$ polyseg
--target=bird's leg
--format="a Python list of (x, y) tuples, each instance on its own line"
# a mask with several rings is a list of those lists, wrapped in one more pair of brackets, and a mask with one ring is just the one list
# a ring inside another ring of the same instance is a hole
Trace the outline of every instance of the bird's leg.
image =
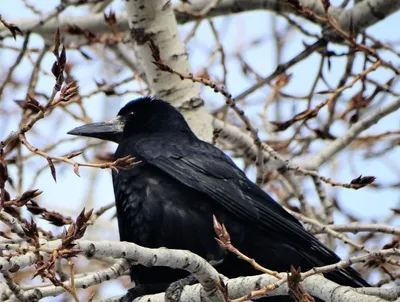
[(120, 298), (119, 302), (130, 302), (134, 300), (134, 299), (142, 296), (147, 295), (163, 292), (168, 288), (169, 284), (163, 283), (161, 284), (139, 284), (132, 288), (128, 290), (128, 292), (121, 298)]
[[(168, 302), (177, 302), (179, 301), (184, 288), (187, 285), (192, 285), (197, 283), (198, 282), (195, 276), (194, 275), (190, 275), (186, 277), (181, 279), (174, 282), (169, 285), (165, 292), (165, 301)], [(209, 261), (210, 264), (214, 267), (218, 266), (219, 265), (223, 262), (223, 258), (222, 260), (217, 260), (219, 261), (213, 260)]]
[(184, 288), (187, 285), (192, 285), (198, 282), (195, 276), (194, 275), (190, 275), (186, 277), (178, 280), (174, 282), (169, 285), (165, 292), (165, 301), (168, 302), (177, 302), (179, 301)]

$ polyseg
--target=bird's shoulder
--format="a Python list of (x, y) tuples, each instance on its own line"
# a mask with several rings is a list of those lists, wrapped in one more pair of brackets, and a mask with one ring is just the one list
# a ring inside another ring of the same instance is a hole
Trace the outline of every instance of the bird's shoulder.
[(177, 134), (165, 136), (159, 134), (137, 140), (135, 148), (138, 155), (147, 163), (161, 170), (188, 187), (207, 195), (219, 204), (240, 216), (253, 220), (259, 220), (259, 213), (253, 204), (252, 200), (247, 198), (241, 189), (241, 185), (246, 182), (246, 176), (223, 152), (212, 145), (200, 140), (193, 135), (181, 134)]
[(245, 175), (224, 152), (213, 145), (199, 139), (193, 135), (181, 134), (177, 133), (172, 135), (154, 135), (140, 139), (136, 143), (135, 149), (139, 156), (148, 161), (163, 160), (172, 161), (177, 165), (189, 167), (209, 177), (230, 180), (246, 179)]
[(136, 150), (145, 160), (186, 185), (207, 195), (231, 212), (241, 218), (254, 223), (259, 223), (260, 228), (267, 229), (280, 228), (291, 234), (296, 232), (304, 233), (305, 237), (309, 237), (298, 221), (278, 204), (272, 197), (251, 181), (247, 177), (224, 152), (216, 147), (193, 136), (179, 135), (166, 137), (155, 135), (137, 141)]

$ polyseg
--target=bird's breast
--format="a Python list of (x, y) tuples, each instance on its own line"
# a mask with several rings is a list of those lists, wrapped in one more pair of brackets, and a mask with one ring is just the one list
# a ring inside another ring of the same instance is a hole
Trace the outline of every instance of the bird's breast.
[(173, 178), (149, 166), (143, 165), (126, 171), (120, 171), (114, 178), (114, 185), (120, 234), (121, 240), (133, 242), (143, 246), (156, 248), (161, 247), (185, 249), (192, 251), (206, 258), (216, 260), (220, 259), (225, 252), (221, 250), (214, 238), (212, 215), (218, 215), (219, 210), (206, 196), (182, 184)]

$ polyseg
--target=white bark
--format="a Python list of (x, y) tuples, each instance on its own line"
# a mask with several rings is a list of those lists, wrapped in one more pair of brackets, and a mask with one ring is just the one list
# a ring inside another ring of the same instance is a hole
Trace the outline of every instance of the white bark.
[[(206, 260), (188, 251), (167, 249), (165, 248), (152, 249), (139, 246), (135, 244), (126, 242), (92, 241), (81, 240), (76, 242), (76, 248), (81, 250), (81, 254), (90, 259), (92, 257), (111, 257), (117, 259), (128, 259), (131, 264), (140, 264), (148, 267), (157, 266), (165, 266), (178, 269), (183, 269), (195, 275), (197, 279), (202, 286), (205, 296), (212, 301), (220, 301), (221, 294), (216, 288), (216, 281), (219, 282), (219, 274)], [(130, 267), (126, 262), (119, 262), (112, 268), (90, 274), (77, 280), (76, 285), (79, 288), (86, 288), (91, 285), (98, 284), (107, 280), (115, 279)], [(32, 252), (28, 252), (24, 255), (16, 256), (10, 258), (6, 257), (0, 257), (0, 272), (16, 271), (32, 265), (37, 261), (36, 255)], [(40, 287), (25, 292), (24, 297), (29, 301), (33, 298), (39, 298), (57, 295), (65, 291), (61, 288), (52, 286)], [(61, 240), (55, 240), (50, 242), (44, 241), (41, 247), (41, 251), (49, 253), (60, 246)]]
[[(115, 279), (122, 275), (125, 271), (129, 269), (131, 265), (126, 259), (121, 259), (109, 268), (94, 272), (90, 273), (83, 277), (74, 279), (74, 284), (76, 288), (81, 288), (85, 289), (91, 286), (107, 281)], [(65, 293), (65, 289), (60, 286), (49, 285), (44, 287), (38, 287), (24, 292), (23, 297), (23, 301), (36, 301), (43, 298), (52, 296), (54, 297)], [(17, 299), (13, 298), (7, 300), (7, 302), (21, 302), (21, 299)], [(71, 285), (71, 280), (64, 282), (64, 284), (70, 287)]]
[[(369, 224), (349, 223), (351, 224), (335, 225), (334, 224), (328, 225), (323, 226), (337, 232), (348, 232), (353, 233), (366, 232), (370, 232), (375, 233), (373, 232), (383, 233), (400, 236), (400, 227), (393, 227), (389, 225), (383, 224)], [(314, 234), (317, 234), (324, 233), (324, 229), (319, 229), (314, 232)]]
[(314, 157), (308, 161), (302, 164), (305, 169), (314, 170), (318, 169), (322, 164), (330, 160), (332, 157), (345, 148), (355, 139), (357, 138), (360, 133), (375, 124), (384, 117), (397, 110), (400, 108), (400, 98), (399, 98), (390, 103), (386, 105), (374, 113), (368, 116), (354, 124), (350, 128), (345, 134), (339, 137), (318, 153)]
[[(353, 7), (347, 10), (342, 10), (334, 7), (330, 7), (329, 14), (337, 19), (343, 28), (349, 28), (350, 20), (355, 28), (361, 29), (366, 28), (382, 20), (397, 11), (400, 7), (400, 1), (396, 0), (366, 0), (358, 3)], [(58, 26), (62, 29), (68, 24), (73, 24), (91, 31), (98, 34), (102, 33), (109, 32), (109, 27), (104, 21), (104, 15), (101, 13), (81, 17), (63, 16), (51, 19), (41, 26), (35, 27), (39, 19), (22, 19), (10, 20), (10, 22), (18, 25), (22, 30), (34, 28), (33, 32), (46, 36), (53, 36)], [(274, 12), (279, 12), (294, 13), (293, 9), (288, 5), (279, 0), (222, 0), (216, 7), (209, 12), (208, 17), (214, 17), (256, 10), (268, 10)], [(320, 0), (299, 0), (302, 6), (312, 10), (316, 14), (324, 16), (324, 12), (322, 4)], [(177, 9), (182, 8), (196, 12), (200, 11), (209, 4), (209, 0), (200, 0), (188, 5), (178, 6)], [(124, 31), (128, 30), (128, 15), (124, 12), (116, 12), (118, 31)], [(193, 17), (176, 11), (177, 22), (181, 24), (193, 21)], [(7, 30), (0, 31), (0, 38), (6, 36), (10, 36)]]
[[(235, 150), (241, 150), (243, 157), (254, 161), (256, 160), (257, 152), (257, 148), (254, 144), (254, 141), (249, 134), (234, 126), (228, 123), (222, 121), (218, 119), (213, 119), (213, 127), (219, 131), (218, 139), (229, 144), (233, 146)], [(275, 170), (285, 165), (285, 162), (282, 158), (270, 156), (268, 152), (264, 152), (264, 166), (269, 170)]]
[[(109, 268), (88, 274), (82, 277), (75, 278), (75, 287), (84, 288), (116, 278), (128, 270), (131, 264), (140, 264), (146, 266), (166, 266), (177, 269), (183, 269), (195, 275), (201, 285), (186, 286), (180, 301), (223, 301), (220, 293), (215, 286), (215, 282), (219, 280), (218, 272), (202, 258), (188, 251), (175, 250), (163, 248), (154, 249), (142, 247), (133, 243), (104, 241), (97, 242), (84, 240), (78, 240), (75, 247), (81, 254), (88, 258), (97, 257), (111, 257), (119, 260)], [(329, 302), (350, 301), (383, 302), (380, 298), (361, 294), (349, 287), (341, 286), (319, 275), (307, 277), (302, 283), (304, 289), (310, 294)], [(243, 296), (256, 289), (261, 288), (278, 281), (275, 277), (266, 274), (256, 276), (236, 278), (227, 281), (230, 297), (235, 298)], [(36, 255), (32, 252), (28, 252), (24, 255), (10, 257), (0, 257), (0, 272), (16, 271), (36, 263)], [(60, 287), (50, 285), (23, 291), (24, 300), (29, 301), (39, 298), (59, 295), (65, 291)], [(55, 240), (50, 242), (44, 241), (40, 248), (43, 253), (50, 253), (60, 246), (61, 240)], [(135, 301), (147, 301), (151, 302), (164, 301), (164, 293), (143, 297)], [(268, 294), (272, 296), (286, 294), (288, 290), (286, 282)], [(397, 249), (376, 251), (384, 256), (391, 254), (400, 254)], [(397, 294), (397, 288), (389, 291), (392, 296)], [(7, 301), (19, 301), (15, 298), (10, 297)], [(7, 289), (3, 294), (12, 295)], [(360, 256), (367, 259), (370, 255)], [(116, 297), (106, 301), (115, 301)], [(70, 281), (64, 283), (69, 286)]]
[(11, 232), (12, 232), (16, 234), (20, 237), (26, 239), (28, 238), (29, 239), (25, 233), (22, 227), (19, 223), (17, 219), (8, 213), (3, 210), (0, 210), (0, 221), (2, 221), (10, 227)]
[(351, 23), (357, 29), (364, 29), (384, 19), (388, 16), (400, 9), (400, 0), (364, 0), (356, 4), (352, 9), (345, 11), (341, 13), (338, 20), (341, 25), (343, 29), (348, 30)]
[(151, 38), (160, 50), (161, 57), (169, 67), (184, 74), (189, 74), (191, 71), (185, 46), (179, 36), (178, 27), (172, 7), (169, 1), (151, 0), (125, 0), (132, 40), (134, 40), (134, 50), (137, 58), (141, 63), (145, 71), (148, 84), (152, 90), (152, 95), (171, 102), (176, 108), (190, 108), (182, 111), (186, 120), (198, 137), (209, 142), (212, 137), (212, 119), (210, 115), (206, 110), (204, 103), (200, 97), (200, 89), (192, 81), (186, 80), (182, 80), (176, 75), (172, 75), (166, 72), (161, 71), (153, 62), (154, 61), (149, 46), (148, 39)]
[[(377, 297), (360, 294), (349, 287), (340, 286), (333, 282), (319, 275), (315, 275), (308, 278), (301, 283), (306, 292), (315, 297), (320, 298), (327, 302), (341, 302), (345, 301), (360, 302), (382, 302), (387, 301)], [(250, 292), (266, 286), (277, 281), (275, 278), (269, 275), (257, 275), (259, 276), (243, 277), (232, 279), (227, 282), (227, 287), (229, 290), (231, 300), (237, 298), (247, 295)], [(186, 286), (179, 301), (204, 302), (204, 296), (201, 295), (201, 286), (197, 285)], [(164, 293), (145, 296), (135, 299), (135, 302), (165, 302)], [(286, 295), (288, 292), (288, 288), (287, 284), (284, 284), (266, 296), (271, 296)], [(117, 297), (114, 299), (107, 299), (102, 302), (117, 302)]]

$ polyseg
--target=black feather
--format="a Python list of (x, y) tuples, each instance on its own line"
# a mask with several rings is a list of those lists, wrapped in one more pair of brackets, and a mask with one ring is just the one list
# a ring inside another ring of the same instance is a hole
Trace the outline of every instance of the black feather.
[[(331, 264), (340, 261), (339, 257), (303, 228), (301, 224), (278, 204), (265, 192), (247, 178), (228, 156), (214, 146), (197, 138), (190, 129), (183, 117), (177, 110), (166, 102), (156, 99), (144, 98), (128, 103), (119, 113), (125, 122), (122, 138), (115, 154), (115, 159), (130, 155), (142, 162), (131, 169), (113, 173), (113, 179), (120, 235), (120, 240), (133, 242), (148, 247), (161, 247), (187, 249), (209, 260), (224, 260), (218, 267), (219, 272), (231, 278), (241, 276), (259, 274), (249, 264), (220, 248), (215, 239), (212, 217), (214, 214), (220, 222), (225, 224), (231, 236), (232, 243), (245, 254), (255, 259), (262, 265), (270, 269), (282, 272), (290, 270), (290, 266), (299, 267), (304, 271), (316, 266)], [(131, 276), (137, 284), (154, 284), (169, 283), (185, 276), (187, 272), (165, 268), (148, 268), (136, 266), (132, 268)], [(330, 279), (343, 285), (356, 287), (369, 285), (354, 269), (347, 268), (325, 275)], [(291, 301), (287, 296), (272, 299), (267, 297), (265, 301)]]

